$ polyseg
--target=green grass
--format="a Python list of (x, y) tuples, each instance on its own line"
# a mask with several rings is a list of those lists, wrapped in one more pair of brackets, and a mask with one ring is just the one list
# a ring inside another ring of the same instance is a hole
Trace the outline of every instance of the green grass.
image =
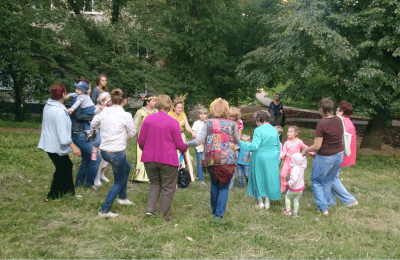
[[(39, 134), (35, 132), (9, 132), (0, 132), (0, 170), (0, 215), (0, 258), (212, 258), (400, 258), (399, 244), (400, 220), (399, 159), (388, 157), (368, 157), (358, 156), (357, 166), (345, 168), (340, 177), (347, 188), (361, 203), (356, 208), (347, 208), (340, 205), (331, 208), (329, 217), (324, 217), (317, 211), (310, 186), (311, 158), (306, 173), (306, 188), (300, 201), (299, 218), (282, 216), (284, 209), (284, 200), (274, 202), (269, 211), (256, 209), (256, 200), (236, 185), (230, 192), (225, 219), (217, 224), (211, 217), (209, 188), (210, 178), (205, 175), (206, 187), (196, 182), (191, 184), (187, 190), (177, 190), (171, 209), (171, 222), (165, 224), (160, 217), (148, 219), (145, 215), (149, 184), (128, 183), (128, 198), (137, 205), (124, 207), (115, 202), (111, 210), (121, 215), (114, 219), (97, 218), (97, 213), (111, 185), (106, 183), (97, 191), (85, 188), (76, 189), (77, 194), (83, 195), (82, 199), (69, 196), (47, 203), (43, 202), (50, 185), (54, 168), (46, 153), (37, 149)], [(127, 151), (128, 162), (135, 166), (135, 141), (130, 139)], [(80, 159), (70, 154), (74, 164), (74, 179), (79, 166)], [(112, 171), (108, 169), (106, 175), (112, 180)], [(251, 134), (253, 130), (248, 127), (244, 131)]]
[(20, 122), (6, 121), (0, 120), (0, 127), (17, 128), (35, 129), (41, 129), (41, 122), (33, 122), (35, 121), (27, 122)]

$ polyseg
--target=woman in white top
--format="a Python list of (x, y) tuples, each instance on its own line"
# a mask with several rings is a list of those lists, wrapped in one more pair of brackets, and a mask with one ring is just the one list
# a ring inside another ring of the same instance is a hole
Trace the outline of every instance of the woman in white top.
[(114, 89), (112, 92), (111, 97), (113, 105), (110, 107), (105, 107), (101, 113), (95, 116), (91, 123), (91, 127), (101, 127), (101, 143), (100, 145), (101, 155), (103, 159), (112, 165), (114, 177), (114, 183), (110, 190), (100, 211), (99, 215), (103, 217), (115, 217), (119, 215), (110, 212), (110, 209), (117, 196), (119, 197), (117, 202), (122, 205), (132, 205), (133, 203), (127, 199), (127, 183), (131, 167), (129, 163), (126, 159), (126, 151), (127, 139), (135, 136), (136, 130), (131, 114), (124, 111), (123, 107), (125, 106), (127, 100), (125, 91), (118, 89)]

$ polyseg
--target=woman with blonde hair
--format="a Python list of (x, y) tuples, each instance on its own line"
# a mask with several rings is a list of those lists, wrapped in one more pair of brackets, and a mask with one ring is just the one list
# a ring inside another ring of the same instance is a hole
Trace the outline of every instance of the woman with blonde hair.
[[(182, 95), (175, 98), (173, 104), (173, 105), (168, 113), (168, 115), (169, 115), (178, 121), (180, 126), (181, 131), (181, 135), (184, 142), (186, 142), (186, 136), (184, 132), (184, 129), (190, 133), (192, 133), (192, 130), (188, 122), (187, 116), (186, 115), (184, 111), (184, 101), (186, 98), (187, 93), (186, 95), (182, 96)], [(191, 181), (194, 182), (195, 178), (192, 162), (192, 158), (190, 154), (189, 150), (187, 150), (184, 155), (185, 157), (184, 166), (186, 166), (189, 172), (191, 177)], [(180, 155), (180, 151), (178, 151), (178, 154), (177, 156), (179, 159)]]
[(224, 215), (228, 198), (229, 189), (229, 185), (235, 170), (236, 160), (237, 162), (235, 144), (240, 143), (237, 127), (235, 122), (227, 119), (230, 114), (229, 106), (226, 100), (222, 99), (218, 99), (210, 104), (210, 112), (213, 118), (206, 120), (200, 133), (198, 133), (196, 139), (185, 144), (189, 147), (195, 147), (205, 141), (204, 148), (204, 152), (203, 167), (207, 167), (209, 173), (211, 178), (211, 190), (210, 188), (212, 214), (218, 221), (222, 219)]

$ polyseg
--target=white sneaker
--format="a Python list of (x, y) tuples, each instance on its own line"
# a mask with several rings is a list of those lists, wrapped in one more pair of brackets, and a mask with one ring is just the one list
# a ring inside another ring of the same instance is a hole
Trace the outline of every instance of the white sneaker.
[(270, 204), (268, 203), (266, 203), (265, 206), (266, 209), (269, 209), (270, 208)]
[(117, 199), (117, 203), (123, 205), (135, 205), (135, 204), (127, 199), (121, 200), (123, 199)]
[(264, 203), (259, 203), (258, 206), (261, 210), (262, 209), (264, 208)]
[(357, 206), (358, 205), (358, 201), (356, 200), (346, 205), (346, 207), (350, 207)]
[(109, 218), (113, 218), (119, 216), (119, 214), (114, 213), (110, 212), (106, 213), (98, 212), (98, 215), (101, 217)]
[(102, 185), (102, 183), (100, 182), (96, 183), (95, 181), (94, 185), (98, 187)]
[(82, 195), (75, 195), (76, 198), (82, 198)]
[(104, 176), (103, 176), (101, 177), (100, 178), (100, 179), (106, 182), (110, 182), (109, 179)]

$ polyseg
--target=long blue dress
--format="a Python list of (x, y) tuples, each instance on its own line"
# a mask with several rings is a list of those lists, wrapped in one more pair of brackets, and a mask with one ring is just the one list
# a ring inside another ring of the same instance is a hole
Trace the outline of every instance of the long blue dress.
[(251, 143), (241, 141), (239, 145), (241, 149), (253, 152), (251, 157), (250, 168), (250, 172), (247, 193), (259, 199), (268, 196), (269, 199), (274, 200), (279, 200), (281, 197), (279, 167), (280, 142), (278, 132), (269, 124), (265, 124), (254, 129), (253, 139)]

